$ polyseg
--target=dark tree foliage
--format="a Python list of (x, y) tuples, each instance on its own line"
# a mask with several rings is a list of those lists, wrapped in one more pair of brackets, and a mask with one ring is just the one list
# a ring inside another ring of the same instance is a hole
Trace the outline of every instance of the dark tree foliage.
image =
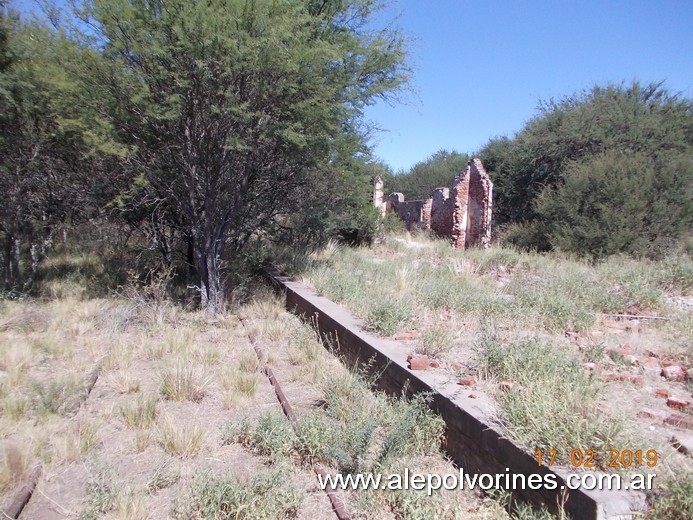
[(419, 200), (429, 198), (433, 190), (440, 187), (451, 187), (454, 177), (465, 171), (470, 156), (455, 151), (439, 150), (425, 160), (416, 164), (407, 172), (385, 178), (385, 193), (402, 192), (407, 200)]
[(100, 92), (100, 100), (85, 96), (118, 132), (119, 141), (129, 147), (126, 163), (134, 178), (132, 189), (117, 200), (122, 210), (146, 225), (149, 235), (169, 261), (173, 241), (187, 242), (197, 274), (202, 305), (213, 314), (221, 302), (221, 277), (224, 260), (233, 262), (252, 237), (287, 223), (315, 191), (320, 191), (333, 176), (340, 185), (345, 162), (338, 151), (362, 135), (361, 109), (376, 97), (395, 91), (406, 78), (402, 37), (392, 30), (376, 31), (366, 28), (378, 4), (371, 0), (263, 0), (160, 1), (92, 0), (79, 15), (88, 28), (83, 38), (102, 51), (102, 62), (95, 61), (84, 83), (92, 83), (89, 93)]
[(78, 50), (60, 35), (35, 23), (25, 23), (8, 9), (2, 8), (0, 12), (0, 190), (3, 198), (0, 207), (0, 238), (2, 245), (3, 291), (22, 292), (32, 288), (38, 269), (56, 232), (67, 223), (87, 217), (89, 212), (90, 169), (96, 159), (88, 155), (88, 139), (77, 121), (72, 105), (73, 82), (67, 71), (67, 63), (75, 58)]
[[(561, 100), (542, 103), (538, 114), (513, 138), (492, 139), (479, 153), (494, 182), (494, 219), (496, 224), (511, 224), (507, 238), (521, 245), (541, 249), (558, 247), (591, 255), (628, 251), (635, 254), (654, 254), (667, 244), (675, 243), (690, 225), (690, 211), (680, 205), (685, 201), (671, 195), (691, 182), (691, 155), (693, 151), (693, 105), (690, 100), (670, 93), (660, 84), (641, 85), (635, 82), (628, 86), (609, 85), (592, 89)], [(644, 204), (640, 217), (606, 226), (607, 208), (632, 207)], [(627, 226), (637, 237), (618, 236)], [(628, 192), (619, 195), (619, 185)]]

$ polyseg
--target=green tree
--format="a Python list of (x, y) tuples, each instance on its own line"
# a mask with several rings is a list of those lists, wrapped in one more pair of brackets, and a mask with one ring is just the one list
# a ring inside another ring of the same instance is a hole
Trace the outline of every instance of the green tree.
[[(653, 243), (655, 234), (668, 238), (657, 243), (671, 243), (678, 227), (661, 215), (681, 215), (676, 207), (677, 199), (669, 196), (690, 173), (690, 158), (693, 151), (693, 104), (691, 100), (672, 94), (660, 84), (642, 85), (636, 82), (629, 85), (610, 85), (594, 88), (557, 101), (552, 100), (541, 105), (538, 114), (513, 139), (503, 138), (491, 140), (479, 154), (494, 182), (494, 221), (498, 224), (512, 224), (507, 237), (523, 245), (542, 249), (559, 246), (566, 248), (569, 235), (578, 241), (568, 249), (576, 250), (578, 242), (588, 254), (617, 250), (653, 251), (659, 247), (636, 247), (622, 235), (590, 247), (584, 246), (590, 231), (583, 229), (570, 234), (567, 227), (580, 225), (590, 219), (582, 212), (584, 219), (571, 220), (555, 211), (556, 207), (549, 202), (549, 198), (567, 196), (569, 188), (575, 188), (584, 200), (576, 196), (574, 204), (595, 209), (587, 190), (581, 190), (587, 181), (585, 169), (576, 167), (578, 163), (594, 164), (600, 169), (589, 182), (595, 182), (594, 189), (605, 189), (613, 198), (610, 202), (602, 196), (600, 204), (617, 206), (625, 201), (609, 188), (621, 183), (627, 184), (646, 158), (650, 166), (639, 173), (643, 181), (630, 185), (633, 204), (647, 200), (651, 223), (639, 228), (641, 240)], [(603, 155), (616, 160), (612, 172), (620, 172), (617, 179), (602, 185), (601, 175), (607, 171)], [(662, 195), (655, 201), (646, 191), (651, 189)], [(663, 227), (655, 229), (653, 221), (658, 219)], [(653, 171), (656, 179), (650, 182), (647, 177)], [(553, 201), (559, 205), (567, 203), (567, 199)], [(615, 232), (618, 225), (603, 228)], [(664, 204), (668, 210), (657, 210)]]
[(618, 152), (608, 152), (585, 161), (568, 164), (562, 180), (556, 187), (546, 189), (537, 197), (536, 210), (546, 223), (549, 240), (553, 247), (583, 255), (598, 257), (624, 252), (636, 255), (653, 254), (671, 246), (693, 223), (693, 165), (667, 163), (664, 167), (641, 153), (625, 155)]
[(36, 23), (24, 23), (16, 13), (2, 6), (0, 10), (0, 189), (4, 200), (0, 208), (0, 235), (2, 242), (3, 286), (5, 291), (25, 291), (32, 287), (40, 265), (55, 234), (66, 222), (85, 217), (89, 210), (88, 199), (90, 175), (84, 175), (93, 159), (88, 156), (89, 146), (72, 109), (72, 97), (75, 85), (67, 72), (66, 64), (77, 57), (79, 51), (61, 35)]
[(257, 231), (268, 227), (291, 211), (311, 180), (327, 170), (334, 159), (335, 144), (345, 137), (362, 134), (361, 109), (375, 98), (396, 90), (405, 80), (403, 41), (397, 31), (374, 31), (366, 25), (379, 5), (371, 0), (212, 0), (205, 2), (142, 0), (91, 0), (79, 15), (89, 28), (83, 35), (102, 49), (106, 62), (91, 76), (114, 106), (100, 109), (120, 132), (121, 141), (130, 147), (128, 161), (136, 175), (136, 190), (150, 205), (176, 217), (177, 223), (192, 245), (202, 305), (213, 314), (221, 304), (221, 271), (226, 252), (232, 260)]
[(470, 156), (455, 151), (439, 150), (426, 159), (412, 166), (408, 172), (399, 174), (385, 179), (386, 193), (397, 192), (402, 192), (407, 200), (417, 200), (429, 198), (433, 190), (439, 187), (451, 187), (454, 177), (465, 171)]

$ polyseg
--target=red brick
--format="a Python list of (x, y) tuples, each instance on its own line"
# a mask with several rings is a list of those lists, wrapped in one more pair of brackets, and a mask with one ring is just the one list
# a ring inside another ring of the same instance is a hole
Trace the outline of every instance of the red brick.
[(612, 382), (614, 381), (631, 383), (632, 384), (639, 385), (643, 384), (644, 380), (643, 375), (637, 374), (607, 372), (602, 373), (602, 379), (607, 382)]
[(662, 376), (666, 379), (670, 381), (681, 382), (685, 381), (686, 374), (682, 367), (678, 365), (672, 365), (670, 366), (666, 366), (662, 370)]
[(642, 364), (644, 373), (645, 376), (651, 379), (656, 379), (660, 377), (661, 371), (661, 367), (659, 361), (655, 358), (650, 356), (645, 359)]
[(659, 422), (663, 422), (667, 415), (663, 412), (655, 411), (648, 409), (644, 409), (637, 413), (637, 417), (645, 419), (650, 419), (655, 420)]
[(687, 400), (676, 397), (671, 397), (667, 399), (667, 406), (676, 409), (680, 411), (687, 412), (691, 411), (691, 402)]
[(621, 355), (621, 356), (625, 356), (632, 355), (632, 348), (630, 344), (626, 342), (619, 346), (618, 350), (617, 348), (617, 353)]
[(667, 424), (677, 427), (688, 429), (693, 429), (693, 417), (688, 415), (676, 414), (671, 414), (663, 421)]
[(472, 393), (473, 394), (469, 394), (468, 397), (468, 398), (475, 399), (478, 397), (476, 395)]
[(502, 381), (499, 385), (500, 390), (505, 392), (510, 390), (514, 388), (515, 387), (515, 383), (508, 381)]
[(424, 370), (428, 369), (430, 362), (428, 356), (424, 355), (411, 356), (411, 354), (407, 359), (410, 365), (410, 370)]
[(670, 441), (675, 448), (682, 453), (688, 455), (693, 455), (693, 436), (681, 433), (677, 433), (672, 437)]
[(660, 388), (656, 389), (655, 394), (657, 397), (666, 399), (670, 397), (671, 393), (668, 389), (664, 388)]
[(475, 385), (476, 383), (476, 378), (470, 375), (466, 375), (461, 377), (458, 383), (459, 384), (463, 386), (468, 386), (470, 387)]
[(410, 331), (402, 332), (395, 334), (394, 339), (398, 341), (405, 341), (417, 339), (419, 335), (419, 331), (415, 330)]

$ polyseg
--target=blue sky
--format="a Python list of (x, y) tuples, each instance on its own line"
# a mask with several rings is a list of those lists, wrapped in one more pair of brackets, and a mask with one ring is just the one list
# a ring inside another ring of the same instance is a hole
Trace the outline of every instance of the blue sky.
[(638, 80), (644, 83), (664, 81), (668, 89), (693, 98), (693, 0), (567, 1), (399, 0), (379, 15), (388, 21), (399, 15), (398, 26), (413, 39), (410, 46), (414, 75), (412, 86), (416, 93), (407, 97), (406, 103), (392, 107), (382, 102), (366, 110), (366, 117), (384, 129), (373, 141), (374, 153), (396, 171), (406, 169), (441, 149), (475, 152), (493, 136), (513, 135), (534, 115), (540, 100), (562, 97), (593, 85)]

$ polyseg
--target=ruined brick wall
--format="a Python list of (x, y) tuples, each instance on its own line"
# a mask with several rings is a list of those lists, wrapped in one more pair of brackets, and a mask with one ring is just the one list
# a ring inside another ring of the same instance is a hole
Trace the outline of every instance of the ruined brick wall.
[(452, 243), (455, 248), (465, 248), (477, 246), (486, 247), (490, 245), (491, 233), (492, 201), (492, 183), (481, 162), (477, 157), (469, 161), (466, 171), (454, 180), (452, 197), (454, 204)]
[(453, 200), (450, 197), (450, 192), (449, 188), (437, 188), (433, 193), (431, 201), (431, 207), (430, 228), (437, 235), (441, 237), (451, 237), (452, 231)]
[[(468, 162), (467, 169), (454, 179), (452, 189), (438, 188), (434, 191), (431, 199), (411, 201), (405, 201), (402, 193), (393, 193), (389, 196), (386, 204), (387, 210), (396, 212), (399, 218), (407, 222), (409, 230), (415, 227), (430, 229), (441, 237), (450, 237), (454, 248), (463, 248), (479, 246), (484, 247), (490, 246), (492, 210), (492, 183), (480, 160), (475, 158)], [(373, 199), (377, 207), (377, 200)]]

